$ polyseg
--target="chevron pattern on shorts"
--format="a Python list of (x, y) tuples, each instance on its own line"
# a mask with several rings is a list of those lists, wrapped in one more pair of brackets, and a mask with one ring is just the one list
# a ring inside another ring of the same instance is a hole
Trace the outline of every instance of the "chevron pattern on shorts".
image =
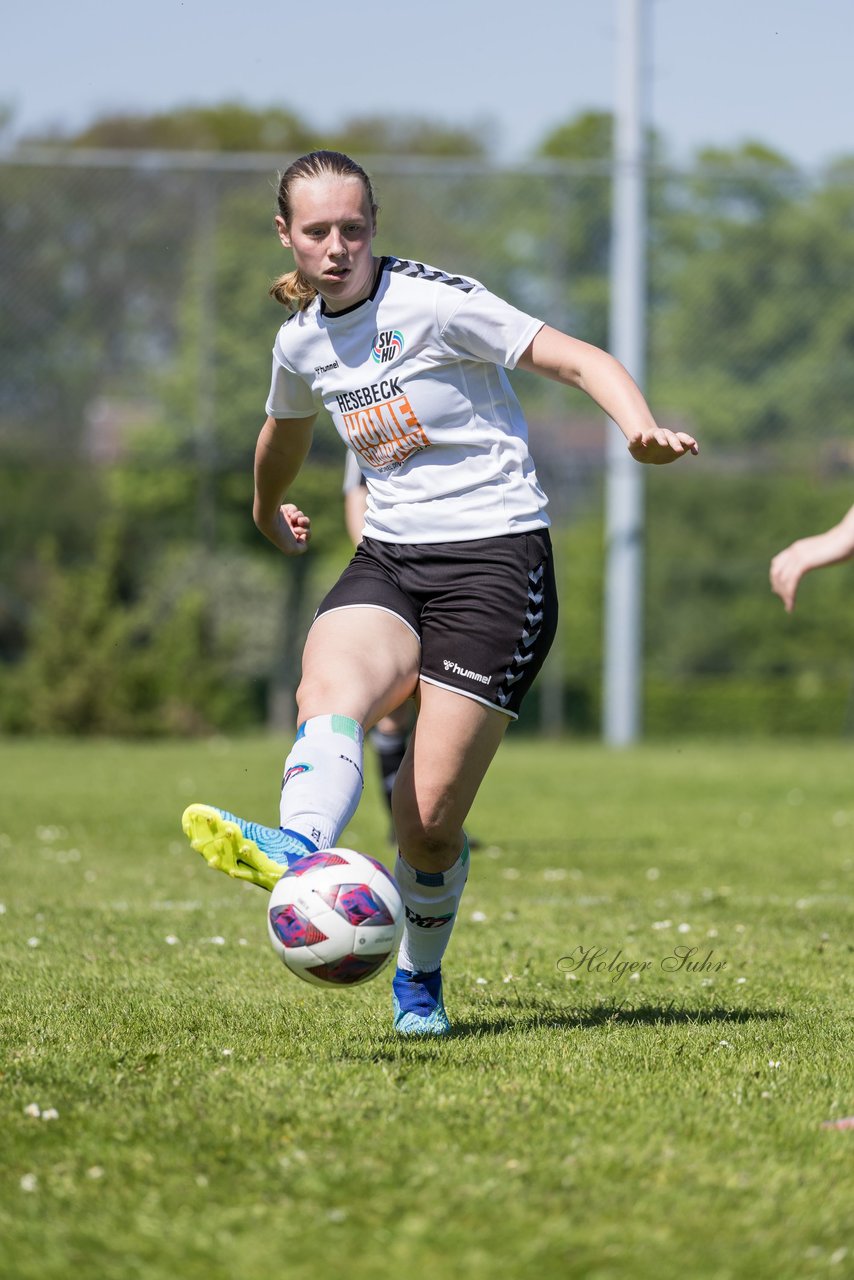
[(454, 276), (435, 268), (410, 260), (391, 258), (388, 265), (390, 270), (406, 276), (440, 282), (449, 285), (467, 293), (472, 291), (476, 287), (474, 282), (458, 276)]
[(513, 686), (525, 673), (525, 668), (533, 660), (536, 644), (542, 628), (544, 613), (543, 605), (544, 595), (544, 564), (541, 563), (536, 569), (528, 572), (528, 604), (525, 617), (525, 623), (509, 666), (505, 672), (500, 686), (496, 693), (496, 700), (500, 706), (505, 706), (509, 701)]

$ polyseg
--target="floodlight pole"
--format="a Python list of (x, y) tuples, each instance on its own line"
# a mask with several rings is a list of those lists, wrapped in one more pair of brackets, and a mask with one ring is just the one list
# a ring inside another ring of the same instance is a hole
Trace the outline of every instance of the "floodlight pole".
[[(616, 0), (618, 23), (617, 40), (610, 307), (610, 349), (642, 387), (645, 373), (645, 148), (644, 75), (648, 0)], [(628, 746), (640, 737), (643, 609), (643, 471), (627, 452), (625, 438), (613, 422), (607, 422), (605, 613), (603, 712), (603, 737), (610, 746)]]

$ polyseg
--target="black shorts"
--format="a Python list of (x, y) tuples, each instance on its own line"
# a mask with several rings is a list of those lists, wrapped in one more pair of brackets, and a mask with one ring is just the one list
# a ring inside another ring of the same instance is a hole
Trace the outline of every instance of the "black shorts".
[(547, 529), (460, 542), (429, 544), (399, 544), (364, 538), (347, 568), (319, 606), (318, 614), (367, 604), (394, 613), (416, 634), (422, 646), (420, 678), (496, 708), (515, 720), (523, 698), (540, 669), (555, 637), (558, 609), (550, 539)]

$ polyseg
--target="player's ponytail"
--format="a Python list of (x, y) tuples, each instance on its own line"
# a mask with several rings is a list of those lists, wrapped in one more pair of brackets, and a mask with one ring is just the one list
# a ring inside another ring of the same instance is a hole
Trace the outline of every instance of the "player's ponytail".
[[(370, 178), (362, 167), (343, 153), (333, 151), (317, 150), (301, 157), (292, 163), (279, 177), (277, 196), (278, 211), (287, 228), (291, 227), (292, 211), (291, 189), (294, 183), (300, 180), (326, 176), (357, 177), (363, 184), (373, 219), (378, 211)], [(316, 297), (316, 291), (298, 269), (281, 276), (274, 281), (269, 290), (271, 296), (292, 311), (301, 311), (306, 309)]]
[(298, 269), (278, 277), (272, 284), (269, 290), (270, 296), (287, 308), (292, 311), (303, 311), (308, 307), (316, 296), (316, 291)]

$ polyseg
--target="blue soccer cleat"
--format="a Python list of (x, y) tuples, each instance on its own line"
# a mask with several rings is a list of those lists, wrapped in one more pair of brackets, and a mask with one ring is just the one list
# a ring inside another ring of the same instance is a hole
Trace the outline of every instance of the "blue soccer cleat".
[(441, 970), (416, 974), (398, 967), (393, 980), (392, 991), (394, 1022), (394, 1030), (405, 1036), (439, 1036), (449, 1034), (451, 1026), (443, 1004)]
[(202, 855), (210, 866), (234, 878), (252, 883), (270, 891), (290, 866), (306, 854), (316, 852), (316, 847), (309, 841), (293, 832), (246, 821), (227, 811), (203, 804), (193, 804), (186, 809), (182, 818), (182, 827), (193, 848)]

